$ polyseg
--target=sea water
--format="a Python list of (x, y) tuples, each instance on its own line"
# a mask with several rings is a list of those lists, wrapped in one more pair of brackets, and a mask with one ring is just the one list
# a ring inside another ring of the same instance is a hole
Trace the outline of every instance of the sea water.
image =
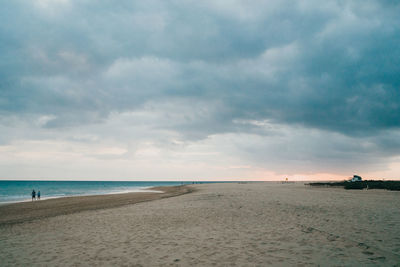
[(161, 182), (154, 181), (150, 182), (138, 181), (18, 181), (0, 180), (0, 204), (26, 201), (31, 200), (31, 196), (32, 190), (40, 191), (41, 195), (41, 199), (55, 198), (72, 196), (93, 195), (98, 195), (118, 193), (139, 192), (155, 186), (174, 186), (192, 183), (192, 182)]

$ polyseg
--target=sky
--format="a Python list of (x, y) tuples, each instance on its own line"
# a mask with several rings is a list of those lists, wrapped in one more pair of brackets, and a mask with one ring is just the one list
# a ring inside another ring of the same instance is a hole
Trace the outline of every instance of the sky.
[(356, 174), (368, 179), (400, 179), (400, 1), (381, 0), (349, 1), (308, 1), (174, 0), (119, 1), (65, 0), (0, 1), (0, 179), (127, 180), (266, 180), (341, 180)]

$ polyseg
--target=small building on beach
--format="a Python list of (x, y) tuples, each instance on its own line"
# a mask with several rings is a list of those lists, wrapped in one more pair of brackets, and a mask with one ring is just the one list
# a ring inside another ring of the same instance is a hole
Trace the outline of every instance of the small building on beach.
[(353, 182), (362, 181), (362, 178), (360, 176), (356, 175), (354, 175), (353, 178), (352, 177), (350, 181)]

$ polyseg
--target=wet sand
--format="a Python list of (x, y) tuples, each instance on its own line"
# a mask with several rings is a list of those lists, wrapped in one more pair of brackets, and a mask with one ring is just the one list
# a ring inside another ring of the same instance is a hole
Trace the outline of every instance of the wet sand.
[[(335, 188), (312, 188), (303, 184), (253, 183), (242, 184), (232, 183), (194, 185), (186, 188), (194, 188), (194, 192), (177, 196), (115, 207), (105, 207), (92, 209), (44, 218), (0, 225), (0, 262), (5, 266), (25, 265), (38, 266), (191, 266), (316, 266), (400, 266), (400, 193), (381, 190), (348, 191)], [(104, 199), (100, 197), (96, 200), (103, 204)]]
[[(192, 189), (188, 187), (180, 186), (175, 186), (171, 187), (154, 187), (148, 192), (139, 192), (118, 194), (83, 196), (67, 197), (43, 200), (38, 200), (31, 202), (24, 202), (4, 205), (0, 205), (0, 226), (10, 224), (20, 223), (34, 220), (80, 212), (88, 210), (111, 208), (132, 204), (180, 195), (190, 192)], [(150, 191), (158, 191), (156, 193)]]

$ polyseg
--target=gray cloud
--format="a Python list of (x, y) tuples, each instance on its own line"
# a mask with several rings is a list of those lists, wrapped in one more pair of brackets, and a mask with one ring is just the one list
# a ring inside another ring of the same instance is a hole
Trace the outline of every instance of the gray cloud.
[[(248, 2), (238, 1), (145, 1), (104, 1), (100, 3), (93, 1), (41, 1), (32, 2), (16, 1), (4, 3), (0, 15), (4, 23), (0, 24), (0, 111), (3, 133), (0, 137), (3, 143), (20, 138), (69, 138), (61, 134), (67, 128), (106, 124), (115, 114), (146, 113), (145, 128), (152, 133), (154, 143), (178, 138), (184, 142), (195, 142), (219, 135), (254, 136), (258, 142), (254, 145), (239, 142), (224, 150), (228, 154), (234, 150), (237, 155), (266, 168), (278, 170), (283, 169), (287, 161), (298, 161), (297, 170), (311, 168), (316, 161), (324, 168), (334, 170), (341, 163), (347, 171), (355, 166), (382, 162), (399, 154), (396, 138), (400, 123), (400, 45), (400, 5), (395, 1), (330, 1), (322, 3), (315, 1), (295, 3), (288, 1)], [(30, 136), (9, 134), (17, 129), (10, 125), (10, 120), (26, 122), (25, 127), (32, 129)], [(284, 125), (278, 130), (265, 129), (265, 120), (270, 125)], [(286, 129), (301, 129), (301, 136), (291, 133)], [(318, 131), (318, 138), (306, 137), (313, 131)], [(135, 127), (128, 127), (128, 132), (135, 131)]]

